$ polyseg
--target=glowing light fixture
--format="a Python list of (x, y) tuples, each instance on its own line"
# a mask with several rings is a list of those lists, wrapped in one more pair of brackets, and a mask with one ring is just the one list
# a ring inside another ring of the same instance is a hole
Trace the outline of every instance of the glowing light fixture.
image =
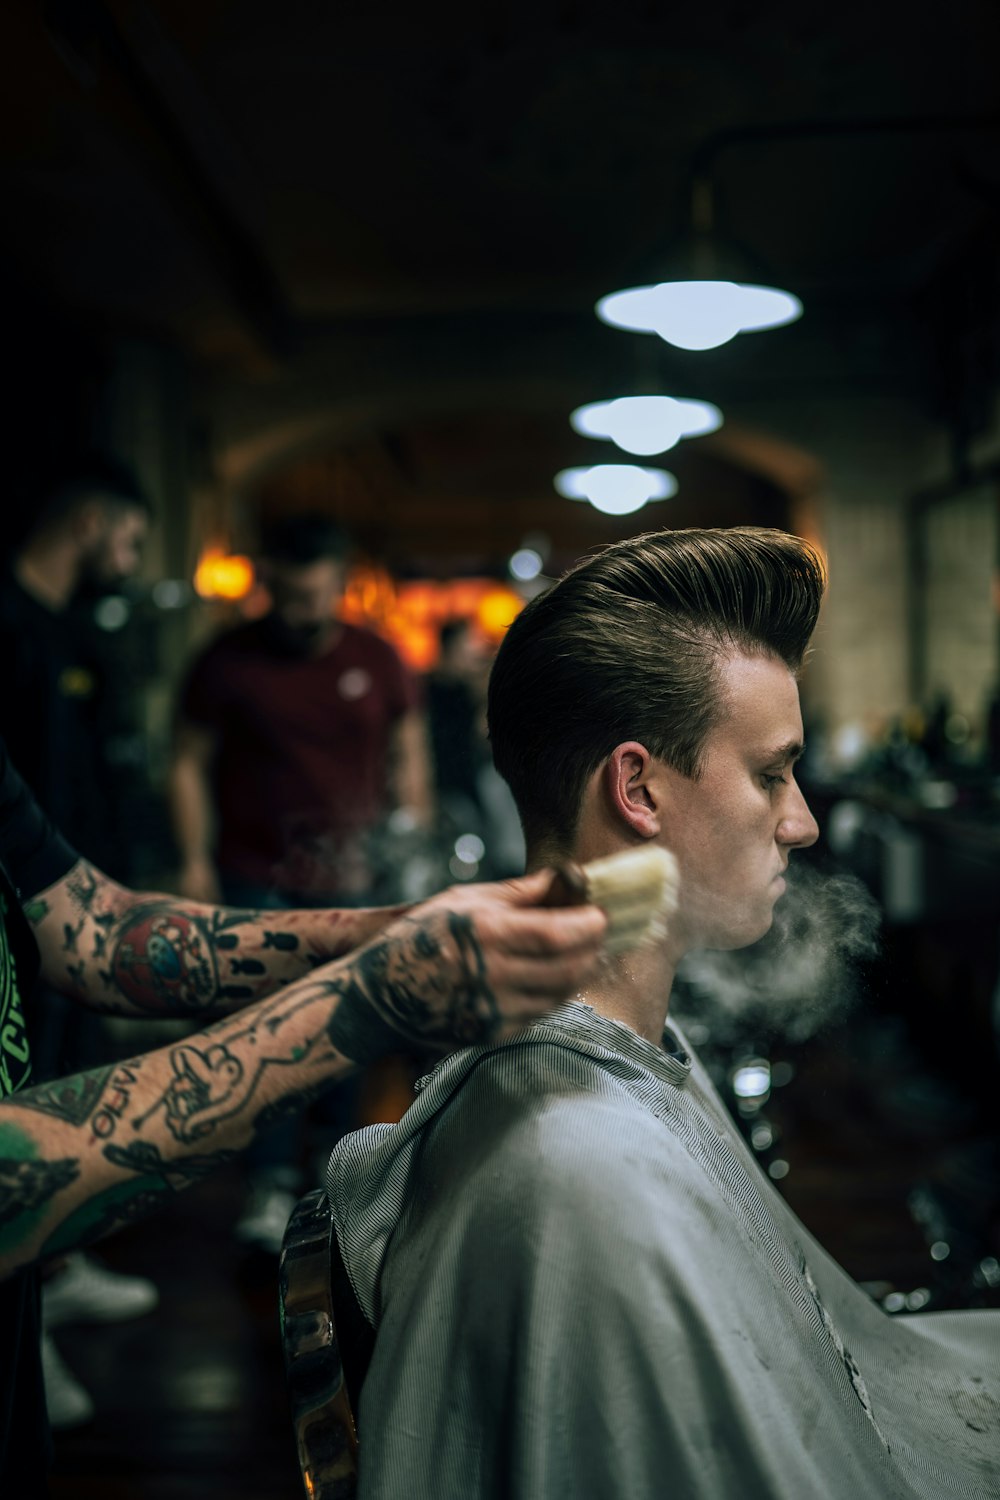
[(525, 600), (511, 589), (498, 585), (484, 594), (479, 601), (476, 613), (476, 619), (480, 628), (490, 639), (497, 640), (502, 638), (510, 624), (524, 606)]
[(586, 404), (571, 413), (570, 422), (574, 430), (584, 435), (611, 440), (624, 451), (644, 456), (666, 452), (683, 439), (717, 430), (723, 424), (720, 409), (710, 403), (655, 395), (636, 396)]
[(595, 304), (598, 317), (609, 325), (634, 331), (654, 333), (676, 347), (692, 351), (718, 347), (742, 332), (778, 327), (798, 319), (802, 312), (802, 303), (793, 295), (780, 289), (721, 280), (675, 280), (631, 288), (606, 295)]
[(588, 501), (598, 510), (607, 515), (626, 515), (638, 511), (649, 501), (667, 499), (677, 493), (677, 480), (667, 470), (612, 464), (562, 470), (555, 477), (554, 484), (558, 492), (568, 498)]
[(661, 268), (661, 279), (607, 294), (597, 302), (595, 310), (600, 319), (611, 326), (655, 334), (676, 347), (688, 350), (704, 350), (722, 345), (740, 333), (784, 326), (802, 315), (802, 303), (791, 293), (744, 278), (745, 256), (715, 233), (711, 182), (698, 176), (693, 183), (690, 231)]
[(752, 1058), (735, 1068), (732, 1077), (732, 1089), (738, 1098), (743, 1099), (766, 1097), (770, 1093), (771, 1081), (770, 1063), (765, 1059)]
[(157, 608), (167, 611), (182, 608), (190, 602), (193, 587), (184, 580), (166, 578), (158, 581), (153, 585), (151, 592), (152, 601)]
[(523, 547), (513, 553), (508, 563), (508, 568), (511, 575), (519, 581), (528, 582), (538, 577), (541, 573), (543, 565), (543, 560), (539, 552), (533, 548)]
[(193, 586), (199, 596), (206, 599), (215, 598), (235, 601), (246, 597), (254, 585), (254, 570), (251, 561), (245, 556), (225, 553), (219, 548), (210, 548), (205, 551), (199, 561), (194, 575)]
[(126, 626), (131, 614), (131, 606), (128, 600), (120, 595), (109, 595), (99, 601), (94, 610), (94, 619), (99, 628), (106, 632), (115, 632)]

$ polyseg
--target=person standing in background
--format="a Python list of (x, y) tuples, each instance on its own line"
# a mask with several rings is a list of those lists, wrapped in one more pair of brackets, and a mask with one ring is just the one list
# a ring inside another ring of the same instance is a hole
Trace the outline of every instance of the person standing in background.
[[(74, 844), (94, 851), (94, 857), (113, 874), (120, 876), (114, 782), (104, 756), (108, 665), (102, 658), (90, 607), (96, 598), (121, 588), (137, 571), (151, 516), (151, 506), (132, 471), (108, 455), (82, 451), (51, 467), (25, 499), (31, 515), (0, 576), (0, 653), (5, 664), (6, 692), (0, 696), (0, 732), (40, 805)], [(79, 1425), (93, 1415), (92, 1399), (63, 1361), (50, 1331), (68, 1321), (109, 1322), (149, 1312), (159, 1299), (156, 1288), (148, 1279), (115, 1274), (94, 1257), (78, 1253), (48, 1261), (43, 1268), (43, 1367), (50, 1418), (55, 1428)], [(46, 1082), (108, 1061), (114, 1047), (101, 1018), (52, 991), (30, 1009), (35, 1018), (31, 1039), (36, 1079)]]
[[(393, 809), (405, 809), (416, 826), (428, 824), (431, 806), (429, 756), (416, 683), (391, 645), (371, 632), (345, 623), (336, 617), (346, 578), (348, 543), (344, 532), (326, 517), (306, 514), (283, 518), (264, 531), (258, 572), (272, 599), (266, 616), (226, 631), (196, 657), (181, 687), (169, 784), (171, 811), (180, 856), (179, 891), (186, 898), (254, 908), (369, 905), (380, 892), (371, 836)], [(236, 1234), (248, 1247), (276, 1254), (299, 1185), (302, 1148), (300, 1121), (276, 1132), (248, 1158), (251, 1192)], [(327, 1125), (336, 1137), (350, 1122), (350, 1090), (342, 1088), (335, 1093)]]
[(0, 700), (0, 730), (38, 801), (70, 838), (91, 849), (117, 874), (107, 811), (113, 787), (102, 757), (106, 670), (89, 607), (96, 598), (121, 588), (137, 571), (151, 515), (151, 506), (131, 471), (109, 456), (88, 452), (66, 460), (38, 484), (30, 501), (31, 519), (9, 556), (0, 581), (0, 645), (3, 649), (7, 691)]

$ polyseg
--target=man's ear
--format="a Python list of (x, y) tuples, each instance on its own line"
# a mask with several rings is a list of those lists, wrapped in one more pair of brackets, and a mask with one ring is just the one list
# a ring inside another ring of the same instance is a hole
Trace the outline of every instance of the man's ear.
[(635, 835), (645, 839), (656, 837), (661, 831), (660, 789), (656, 771), (656, 763), (646, 748), (639, 742), (625, 742), (614, 749), (604, 767), (603, 774), (604, 789), (609, 807), (615, 817), (624, 822)]

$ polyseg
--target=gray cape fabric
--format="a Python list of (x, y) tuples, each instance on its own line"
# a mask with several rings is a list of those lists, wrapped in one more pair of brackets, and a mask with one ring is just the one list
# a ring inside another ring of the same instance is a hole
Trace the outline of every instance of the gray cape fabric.
[(506, 1043), (454, 1053), (423, 1080), (415, 1102), (398, 1125), (370, 1127), (342, 1140), (329, 1162), (328, 1191), (343, 1257), (361, 1307), (378, 1332), (360, 1404), (361, 1500), (609, 1500), (779, 1500), (1000, 1498), (1000, 1311), (965, 1311), (890, 1318), (839, 1268), (794, 1216), (758, 1166), (705, 1072), (673, 1023), (662, 1050), (581, 1004), (572, 1004)]

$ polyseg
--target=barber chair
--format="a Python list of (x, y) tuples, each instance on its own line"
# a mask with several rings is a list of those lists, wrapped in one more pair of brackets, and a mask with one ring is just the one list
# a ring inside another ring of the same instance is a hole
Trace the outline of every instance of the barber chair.
[(279, 1291), (284, 1363), (302, 1480), (308, 1500), (346, 1500), (356, 1494), (358, 1445), (355, 1411), (374, 1342), (374, 1334), (357, 1302), (341, 1257), (325, 1190), (317, 1189), (304, 1196), (293, 1211), (285, 1231), (279, 1269)]

